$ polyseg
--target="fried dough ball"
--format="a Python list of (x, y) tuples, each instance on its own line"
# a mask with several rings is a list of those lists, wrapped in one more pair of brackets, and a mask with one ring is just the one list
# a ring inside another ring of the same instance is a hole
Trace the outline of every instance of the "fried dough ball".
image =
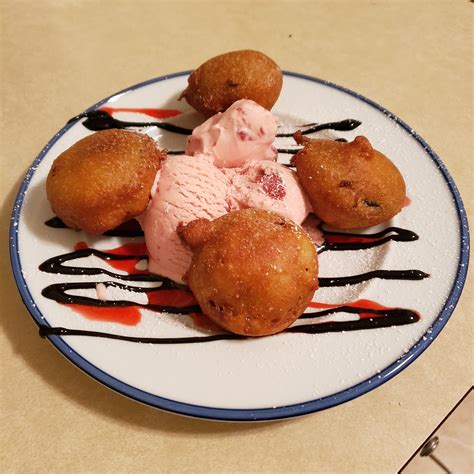
[(205, 219), (197, 219), (178, 231), (183, 239), (193, 249), (193, 259), (187, 274), (187, 280), (204, 314), (220, 326), (234, 333), (249, 336), (262, 336), (277, 333), (288, 327), (300, 316), (311, 301), (318, 284), (318, 262), (315, 247), (305, 232), (297, 225), (273, 212), (251, 209), (245, 209), (228, 214), (211, 222)]
[(296, 166), (297, 175), (310, 200), (314, 213), (324, 222), (337, 229), (349, 229), (373, 226), (390, 219), (402, 209), (406, 193), (405, 181), (396, 166), (385, 156), (373, 148), (367, 138), (358, 135), (350, 144), (328, 140), (309, 139), (298, 132), (294, 135), (297, 142), (305, 147), (296, 154), (292, 161)]
[(230, 52), (211, 58), (192, 72), (188, 79), (188, 88), (181, 94), (191, 106), (206, 117), (225, 111), (229, 107), (236, 101), (242, 99), (251, 99), (265, 108), (270, 110), (278, 98), (282, 87), (283, 77), (279, 66), (271, 59), (261, 52), (250, 50), (243, 50)]
[(141, 133), (114, 129), (95, 133), (80, 140), (65, 151), (54, 161), (47, 178), (46, 186), (47, 196), (53, 211), (69, 227), (95, 234), (101, 234), (142, 213), (147, 207), (151, 188), (160, 165), (160, 160), (166, 155), (158, 150), (153, 139)]

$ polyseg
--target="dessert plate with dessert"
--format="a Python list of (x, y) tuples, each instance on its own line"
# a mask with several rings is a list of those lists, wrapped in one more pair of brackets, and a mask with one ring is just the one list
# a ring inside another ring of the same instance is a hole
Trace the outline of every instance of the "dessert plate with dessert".
[(10, 240), (12, 266), (20, 294), (39, 329), (39, 335), (46, 338), (74, 364), (105, 385), (133, 399), (161, 409), (202, 418), (241, 421), (281, 419), (319, 411), (358, 397), (387, 381), (416, 359), (442, 330), (459, 299), (466, 276), (469, 252), (468, 227), (462, 200), (450, 175), (428, 144), (400, 119), (370, 100), (337, 85), (298, 73), (284, 72), (265, 54), (247, 50), (222, 54), (189, 71), (149, 80), (107, 98), (70, 120), (43, 149), (30, 168), (20, 188), (13, 211)]

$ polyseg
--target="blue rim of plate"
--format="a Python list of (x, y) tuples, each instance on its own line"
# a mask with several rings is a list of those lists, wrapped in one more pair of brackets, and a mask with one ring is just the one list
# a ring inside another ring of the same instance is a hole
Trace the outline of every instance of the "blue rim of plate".
[[(328, 81), (295, 72), (284, 71), (284, 75), (319, 83), (350, 95), (368, 104), (381, 112), (394, 122), (405, 129), (424, 149), (438, 167), (448, 186), (454, 199), (459, 220), (461, 246), (457, 272), (449, 296), (433, 324), (421, 338), (403, 356), (376, 375), (349, 388), (331, 395), (306, 402), (272, 408), (254, 409), (233, 409), (208, 407), (179, 402), (158, 396), (136, 388), (113, 377), (92, 364), (70, 347), (61, 336), (47, 336), (51, 343), (68, 359), (88, 375), (115, 391), (132, 399), (159, 409), (183, 415), (205, 419), (227, 421), (268, 421), (295, 417), (323, 410), (347, 402), (372, 390), (391, 379), (411, 363), (424, 351), (438, 335), (452, 314), (459, 299), (466, 279), (469, 260), (469, 231), (466, 213), (460, 194), (452, 178), (441, 160), (425, 141), (410, 127), (395, 115), (371, 100), (351, 90)], [(34, 172), (52, 145), (74, 125), (76, 121), (65, 125), (44, 147), (28, 170), (16, 196), (11, 219), (10, 232), (10, 256), (14, 277), (23, 302), (37, 324), (45, 324), (46, 321), (34, 302), (22, 273), (18, 244), (18, 224), (25, 194)], [(87, 109), (86, 112), (96, 109), (115, 96), (155, 83), (190, 74), (191, 71), (183, 71), (145, 81), (125, 89), (104, 99)]]

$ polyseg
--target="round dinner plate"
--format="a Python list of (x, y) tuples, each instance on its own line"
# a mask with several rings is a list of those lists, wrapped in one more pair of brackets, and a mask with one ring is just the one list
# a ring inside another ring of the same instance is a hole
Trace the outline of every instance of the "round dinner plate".
[[(10, 246), (13, 271), (22, 299), (43, 334), (75, 365), (103, 384), (135, 400), (176, 413), (209, 419), (247, 421), (280, 419), (323, 410), (362, 395), (396, 375), (425, 350), (442, 329), (456, 306), (466, 277), (469, 254), (468, 224), (461, 198), (447, 170), (428, 144), (400, 119), (367, 98), (326, 81), (285, 71), (282, 93), (273, 110), (280, 122), (280, 135), (300, 129), (308, 131), (309, 137), (348, 140), (362, 134), (397, 165), (407, 184), (406, 206), (389, 223), (343, 235), (325, 228), (326, 242), (319, 254), (321, 286), (303, 317), (294, 324), (295, 329), (264, 338), (220, 339), (221, 331), (207, 327), (189, 314), (171, 314), (148, 307), (153, 290), (159, 295), (161, 282), (141, 278), (146, 272), (146, 258), (136, 258), (132, 278), (127, 280), (128, 269), (95, 253), (76, 251), (93, 248), (114, 256), (118, 249), (139, 249), (143, 236), (92, 236), (59, 226), (46, 199), (45, 181), (52, 163), (60, 153), (112, 117), (117, 123), (151, 135), (161, 147), (177, 154), (184, 149), (186, 137), (182, 130), (142, 123), (167, 122), (189, 130), (203, 120), (183, 101), (178, 100), (190, 72), (181, 72), (141, 83), (99, 102), (64, 126), (46, 145), (31, 166), (18, 192), (12, 215)], [(298, 147), (291, 136), (276, 138), (280, 161), (287, 163)], [(108, 301), (127, 300), (127, 305), (99, 311), (89, 303), (101, 298), (97, 284), (104, 283)], [(57, 297), (59, 291), (70, 296), (75, 304), (66, 304)], [(314, 124), (328, 124), (318, 128), (314, 132)], [(98, 119), (96, 109), (104, 111)]]

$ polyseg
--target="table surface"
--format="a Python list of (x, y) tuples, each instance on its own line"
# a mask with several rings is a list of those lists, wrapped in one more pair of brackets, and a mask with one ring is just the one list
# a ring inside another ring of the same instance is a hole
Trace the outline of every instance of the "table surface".
[(450, 410), (472, 384), (472, 287), (468, 283), (450, 322), (424, 354), (398, 376), (364, 396), (334, 408), (290, 421), (244, 424), (203, 421), (170, 414), (141, 405), (115, 393), (82, 374), (39, 335), (18, 294), (9, 267), (7, 233), (10, 212), (18, 186), (35, 156), (66, 120), (102, 98), (135, 83), (168, 73), (194, 68), (208, 58), (226, 51), (248, 48), (263, 50), (284, 69), (301, 72), (340, 84), (375, 100), (410, 124), (438, 153), (457, 183), (469, 212), (472, 208), (472, 5), (469, 1), (359, 0), (288, 2), (277, 1), (189, 2), (43, 0), (39, 2), (3, 0), (1, 4), (2, 164), (1, 256), (2, 260), (0, 338), (2, 429), (0, 433), (1, 471), (6, 472), (211, 472), (234, 471), (396, 472)]

